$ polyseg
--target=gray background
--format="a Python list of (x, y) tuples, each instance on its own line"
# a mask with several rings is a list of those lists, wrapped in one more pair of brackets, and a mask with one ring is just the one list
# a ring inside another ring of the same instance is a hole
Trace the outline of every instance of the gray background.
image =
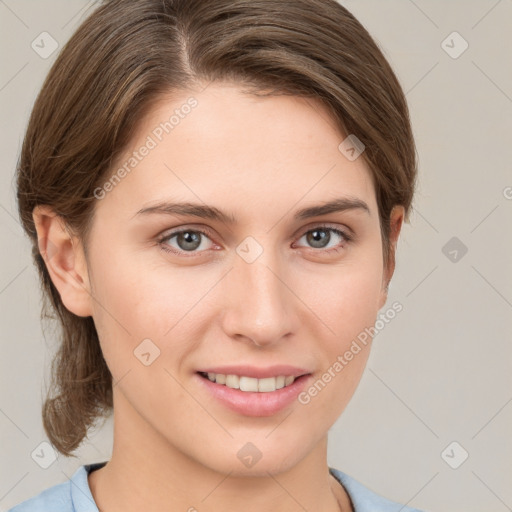
[[(397, 299), (405, 309), (377, 335), (366, 372), (352, 402), (330, 431), (329, 464), (348, 473), (377, 492), (425, 510), (443, 512), (466, 511), (504, 512), (512, 509), (512, 379), (511, 375), (512, 251), (512, 143), (512, 0), (445, 1), (441, 0), (347, 0), (342, 2), (357, 16), (381, 46), (401, 81), (409, 101), (420, 161), (420, 178), (411, 225), (405, 224), (398, 248), (397, 270), (391, 284), (388, 307)], [(80, 464), (107, 460), (111, 452), (112, 422), (92, 431), (75, 458), (60, 457), (45, 470), (30, 455), (46, 451), (40, 444), (46, 440), (40, 416), (43, 388), (56, 341), (50, 330), (45, 337), (39, 321), (40, 305), (37, 276), (30, 259), (30, 247), (17, 220), (13, 176), (23, 134), (33, 101), (57, 52), (44, 60), (30, 45), (45, 30), (62, 46), (96, 3), (76, 0), (0, 0), (0, 101), (2, 116), (1, 152), (0, 225), (2, 244), (0, 291), (2, 337), (0, 415), (0, 512), (54, 484), (67, 480)], [(443, 42), (455, 30), (470, 46), (457, 57), (465, 42), (455, 35)]]

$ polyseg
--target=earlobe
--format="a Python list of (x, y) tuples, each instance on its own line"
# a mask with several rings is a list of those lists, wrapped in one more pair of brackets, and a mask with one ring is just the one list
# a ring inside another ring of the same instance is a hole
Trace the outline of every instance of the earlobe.
[(52, 281), (57, 290), (66, 309), (78, 316), (85, 317), (92, 315), (91, 299), (87, 268), (82, 246), (78, 238), (72, 235), (62, 218), (57, 215), (50, 207), (43, 205), (35, 207), (33, 211), (33, 219), (37, 231), (39, 251), (44, 260)]

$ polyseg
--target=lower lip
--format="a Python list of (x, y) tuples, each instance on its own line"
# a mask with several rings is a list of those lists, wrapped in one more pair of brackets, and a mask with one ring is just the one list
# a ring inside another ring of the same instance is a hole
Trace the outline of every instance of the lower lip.
[(210, 393), (226, 407), (240, 414), (256, 417), (261, 416), (271, 416), (283, 410), (295, 401), (311, 376), (311, 374), (301, 376), (294, 380), (292, 384), (272, 392), (246, 392), (235, 389), (213, 382), (206, 378), (196, 373), (196, 377), (207, 390)]

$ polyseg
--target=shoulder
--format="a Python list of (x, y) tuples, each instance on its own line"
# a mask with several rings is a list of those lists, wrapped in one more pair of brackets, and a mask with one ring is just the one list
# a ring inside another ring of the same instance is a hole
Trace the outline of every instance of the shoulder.
[(351, 500), (354, 508), (354, 512), (422, 512), (417, 509), (414, 509), (392, 501), (382, 496), (377, 494), (350, 476), (334, 468), (329, 468), (330, 473), (343, 485)]
[(8, 512), (45, 512), (50, 510), (53, 512), (73, 512), (73, 507), (71, 497), (70, 481), (53, 486), (43, 491), (37, 495), (24, 501), (10, 509)]
[(99, 512), (95, 503), (88, 484), (88, 475), (90, 471), (103, 466), (107, 462), (103, 462), (80, 466), (68, 481), (55, 485), (28, 499), (8, 510), (8, 512)]

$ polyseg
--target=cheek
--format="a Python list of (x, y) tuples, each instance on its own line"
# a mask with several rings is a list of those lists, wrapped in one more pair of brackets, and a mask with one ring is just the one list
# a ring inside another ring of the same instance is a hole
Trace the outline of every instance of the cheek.
[(333, 425), (351, 399), (359, 383), (368, 359), (371, 347), (371, 328), (374, 324), (378, 313), (378, 300), (381, 290), (381, 273), (369, 267), (358, 272), (354, 269), (349, 273), (341, 274), (334, 280), (328, 294), (317, 295), (318, 309), (322, 316), (322, 320), (330, 329), (322, 329), (326, 334), (318, 337), (318, 356), (322, 364), (315, 378), (299, 397), (299, 403), (311, 420), (313, 430), (320, 432)]
[(150, 268), (143, 264), (142, 257), (124, 258), (112, 256), (107, 266), (101, 258), (96, 259), (93, 283), (94, 296), (93, 315), (105, 358), (113, 374), (124, 373), (135, 363), (134, 354), (143, 341), (149, 339), (151, 343), (145, 342), (150, 349), (154, 343), (153, 351), (162, 355), (172, 339), (173, 360), (179, 361), (185, 353), (195, 348), (189, 341), (199, 337), (192, 334), (199, 324), (198, 319), (193, 315), (202, 308), (195, 309), (215, 283), (217, 278), (204, 272), (180, 271), (159, 263), (157, 268)]
[(321, 318), (322, 332), (317, 341), (322, 365), (320, 372), (320, 381), (306, 391), (304, 405), (330, 421), (334, 422), (350, 400), (358, 384), (368, 359), (371, 346), (371, 328), (375, 323), (379, 309), (379, 302), (382, 292), (382, 261), (376, 250), (368, 253), (366, 259), (362, 253), (357, 261), (350, 261), (334, 270), (331, 274), (316, 280), (317, 286), (303, 289), (313, 310)]
[(339, 350), (360, 332), (374, 323), (379, 309), (379, 304), (382, 293), (382, 260), (374, 253), (368, 253), (368, 257), (360, 256), (355, 259), (348, 260), (337, 266), (325, 269), (319, 269), (312, 280), (311, 273), (305, 272), (297, 277), (296, 284), (297, 295), (302, 297), (304, 301), (316, 315), (310, 319), (318, 323), (324, 338), (331, 340), (329, 344), (330, 350)]
[(340, 280), (338, 297), (334, 302), (335, 306), (328, 308), (333, 322), (335, 332), (345, 340), (356, 336), (360, 331), (373, 324), (376, 318), (378, 311), (378, 305), (381, 292), (381, 273), (372, 268), (367, 268), (359, 271), (351, 273)]

